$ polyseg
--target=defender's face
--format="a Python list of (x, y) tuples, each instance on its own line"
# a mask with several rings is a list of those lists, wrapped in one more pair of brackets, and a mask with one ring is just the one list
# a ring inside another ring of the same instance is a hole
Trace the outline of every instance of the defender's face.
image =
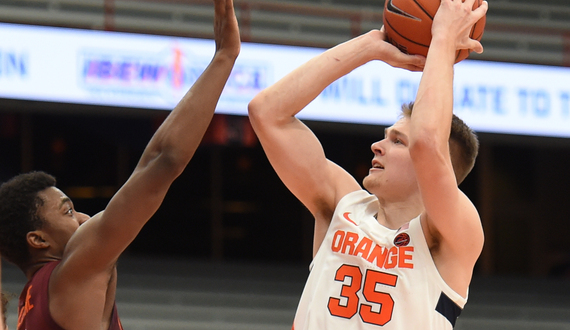
[(38, 196), (43, 199), (44, 203), (38, 210), (40, 216), (45, 222), (44, 226), (41, 230), (48, 235), (45, 236), (49, 241), (51, 247), (54, 248), (56, 253), (62, 255), (66, 244), (81, 224), (87, 221), (90, 217), (83, 213), (75, 211), (72, 201), (60, 190), (55, 187), (50, 187), (38, 193)]
[[(392, 126), (385, 130), (385, 138), (372, 144), (371, 148), (374, 155), (372, 162), (372, 166), (363, 182), (364, 187), (372, 193), (378, 196), (382, 191), (382, 195), (386, 194), (385, 187), (390, 194), (407, 194), (411, 193), (410, 189), (417, 190), (417, 183), (415, 173), (409, 152), (409, 132), (410, 130), (408, 118), (402, 118)], [(382, 188), (381, 192), (378, 188)]]

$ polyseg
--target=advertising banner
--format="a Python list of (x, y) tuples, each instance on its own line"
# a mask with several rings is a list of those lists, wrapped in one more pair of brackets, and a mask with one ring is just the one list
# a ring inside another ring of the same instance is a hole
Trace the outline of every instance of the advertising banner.
[[(212, 40), (60, 28), (31, 26), (0, 23), (0, 98), (166, 110), (171, 110), (196, 80), (211, 60), (215, 46)], [(454, 97), (454, 111), (476, 131), (511, 134), (570, 137), (570, 68), (464, 60), (455, 66)], [(330, 85), (300, 114), (298, 118), (325, 121), (368, 124), (389, 125), (397, 120), (401, 104), (414, 100), (421, 74), (393, 68), (383, 62), (370, 62)], [(216, 112), (226, 114), (247, 115), (247, 103), (259, 92), (325, 49), (244, 43), (238, 60), (222, 95)]]

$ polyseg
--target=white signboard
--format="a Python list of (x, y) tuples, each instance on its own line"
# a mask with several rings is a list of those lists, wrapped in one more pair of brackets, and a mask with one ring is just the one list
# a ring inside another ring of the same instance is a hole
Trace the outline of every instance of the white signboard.
[[(72, 29), (30, 26), (0, 23), (0, 98), (171, 110), (203, 71), (213, 55), (215, 42), (209, 40)], [(455, 66), (455, 112), (477, 131), (512, 134), (570, 137), (570, 68), (474, 61), (465, 60)], [(380, 61), (367, 64), (335, 82), (316, 98), (298, 117), (306, 119), (341, 122), (388, 125), (397, 120), (401, 103), (413, 101), (421, 74), (393, 68)], [(238, 60), (220, 100), (217, 113), (247, 115), (247, 103), (260, 91), (324, 50), (315, 48), (268, 45), (244, 43)]]

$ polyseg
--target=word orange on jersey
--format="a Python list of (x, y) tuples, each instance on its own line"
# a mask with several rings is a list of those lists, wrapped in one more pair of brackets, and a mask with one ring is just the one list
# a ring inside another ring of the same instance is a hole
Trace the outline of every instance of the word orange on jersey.
[(377, 267), (387, 269), (396, 268), (413, 268), (413, 256), (414, 246), (403, 246), (399, 247), (395, 246), (389, 248), (380, 246), (367, 237), (361, 237), (356, 233), (337, 230), (334, 235), (331, 248), (333, 252), (351, 255), (355, 256), (359, 256), (371, 263), (376, 263)]

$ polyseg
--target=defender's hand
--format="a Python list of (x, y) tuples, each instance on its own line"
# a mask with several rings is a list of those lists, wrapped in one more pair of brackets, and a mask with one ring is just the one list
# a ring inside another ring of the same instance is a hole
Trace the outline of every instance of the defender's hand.
[(239, 28), (233, 5), (233, 0), (214, 0), (215, 13), (214, 22), (214, 37), (216, 45), (216, 53), (221, 54), (225, 54), (229, 57), (235, 59), (239, 55), (241, 45)]

